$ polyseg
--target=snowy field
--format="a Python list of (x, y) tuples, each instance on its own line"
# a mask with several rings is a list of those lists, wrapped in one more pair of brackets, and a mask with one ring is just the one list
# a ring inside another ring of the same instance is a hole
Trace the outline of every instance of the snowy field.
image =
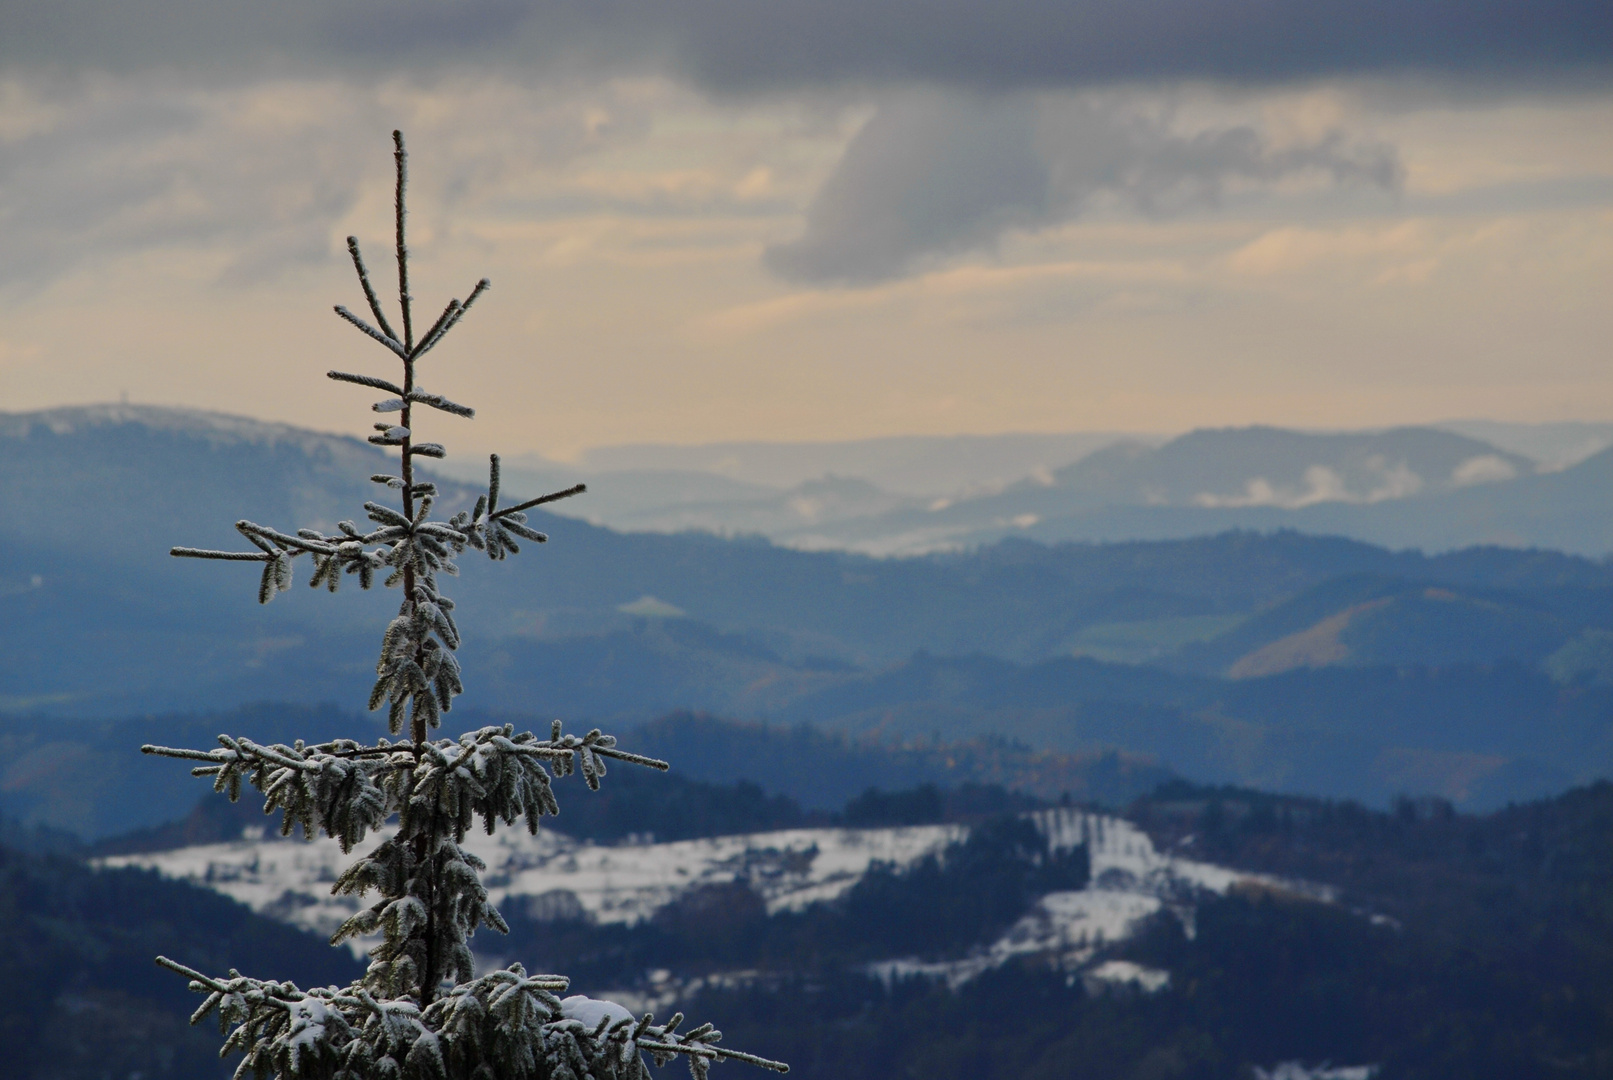
[[(904, 868), (966, 836), (963, 825), (935, 825), (878, 829), (798, 829), (659, 844), (595, 845), (545, 830), (534, 837), (517, 828), (490, 837), (474, 832), (464, 845), (488, 864), (484, 879), (498, 907), (538, 917), (578, 916), (602, 923), (637, 923), (693, 887), (745, 882), (763, 898), (770, 913), (841, 897), (877, 862)], [(1236, 871), (1159, 852), (1145, 833), (1125, 819), (1070, 809), (1051, 809), (1030, 815), (1055, 851), (1089, 846), (1092, 875), (1088, 888), (1046, 895), (1000, 939), (964, 958), (936, 965), (897, 959), (875, 966), (881, 975), (931, 974), (956, 984), (1020, 955), (1052, 954), (1070, 971), (1089, 961), (1100, 946), (1127, 938), (1140, 921), (1168, 909), (1193, 932), (1193, 898), (1202, 891), (1223, 893), (1239, 883), (1331, 900), (1326, 889)], [(353, 858), (326, 837), (310, 843), (254, 837), (233, 842), (104, 859), (103, 865), (144, 867), (220, 891), (261, 913), (328, 935), (361, 906), (359, 898), (330, 895), (330, 885)], [(1144, 988), (1159, 983), (1155, 975), (1131, 979)], [(360, 954), (371, 943), (355, 941), (352, 946)]]
[[(744, 881), (765, 899), (769, 911), (798, 910), (816, 901), (834, 899), (853, 886), (875, 861), (905, 867), (965, 836), (961, 826), (939, 825), (888, 829), (801, 829), (655, 844), (595, 845), (543, 829), (534, 837), (519, 829), (505, 829), (491, 837), (476, 831), (462, 845), (488, 864), (483, 879), (498, 908), (514, 910), (524, 907), (533, 915), (577, 914), (601, 923), (636, 923), (694, 887)], [(330, 895), (330, 886), (358, 854), (344, 855), (335, 841), (324, 837), (307, 842), (260, 838), (104, 859), (102, 865), (149, 867), (168, 877), (189, 880), (235, 898), (260, 913), (328, 935), (363, 905), (359, 897)], [(369, 945), (355, 942), (358, 953)]]
[[(1203, 891), (1224, 894), (1238, 884), (1331, 902), (1334, 893), (1326, 887), (1240, 871), (1160, 853), (1146, 833), (1125, 819), (1067, 809), (1052, 809), (1029, 815), (1054, 850), (1070, 850), (1086, 842), (1091, 860), (1091, 881), (1084, 890), (1047, 893), (999, 939), (957, 960), (935, 962), (895, 959), (872, 965), (872, 973), (887, 979), (921, 974), (942, 979), (955, 987), (983, 972), (1021, 956), (1047, 956), (1072, 973), (1088, 965), (1102, 946), (1126, 939), (1145, 920), (1165, 909), (1180, 920), (1190, 938), (1194, 932), (1194, 897)], [(1168, 974), (1118, 960), (1087, 969), (1082, 976), (1092, 993), (1107, 989), (1152, 993), (1168, 985)]]

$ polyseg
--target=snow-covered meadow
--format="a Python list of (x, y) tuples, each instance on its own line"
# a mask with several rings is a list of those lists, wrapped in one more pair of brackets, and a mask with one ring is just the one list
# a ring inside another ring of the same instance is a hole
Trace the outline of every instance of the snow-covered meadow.
[[(966, 837), (966, 828), (957, 824), (895, 828), (787, 830), (665, 843), (594, 844), (543, 829), (534, 837), (518, 829), (468, 836), (465, 846), (488, 864), (484, 879), (497, 906), (541, 918), (580, 917), (600, 923), (634, 924), (695, 887), (743, 882), (761, 896), (770, 912), (799, 909), (844, 895), (876, 863), (904, 868)], [(1192, 932), (1194, 896), (1203, 891), (1223, 893), (1240, 883), (1330, 900), (1327, 889), (1243, 872), (1159, 851), (1145, 832), (1124, 818), (1059, 807), (1030, 815), (1054, 851), (1088, 845), (1092, 882), (1082, 890), (1047, 894), (998, 940), (950, 962), (926, 963), (896, 958), (876, 966), (881, 975), (930, 974), (956, 984), (1018, 956), (1047, 955), (1072, 971), (1088, 963), (1102, 945), (1126, 939), (1142, 920), (1168, 909)], [(361, 906), (358, 897), (331, 895), (330, 886), (352, 858), (327, 837), (310, 842), (267, 839), (255, 831), (237, 841), (104, 859), (104, 865), (145, 867), (219, 891), (262, 913), (328, 935)], [(1154, 975), (1132, 980), (1144, 987), (1163, 985)], [(361, 953), (371, 942), (354, 940), (351, 947)]]

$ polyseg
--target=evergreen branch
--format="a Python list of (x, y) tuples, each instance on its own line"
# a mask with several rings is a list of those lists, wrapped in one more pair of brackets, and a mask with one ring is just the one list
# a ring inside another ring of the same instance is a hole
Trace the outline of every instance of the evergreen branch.
[(363, 290), (377, 324), (385, 335), (396, 342), (397, 336), (389, 324), (383, 309), (371, 284), (367, 270), (360, 254), (358, 239), (354, 236), (348, 236), (347, 241), (348, 249), (351, 256)]
[(596, 754), (630, 763), (652, 768), (661, 771), (667, 771), (671, 768), (668, 762), (612, 748), (590, 747), (591, 751)]
[(490, 287), (490, 279), (483, 278), (476, 285), (467, 299), (461, 304), (456, 300), (450, 302), (449, 308), (416, 350), (413, 355), (417, 359), (430, 350), (458, 324), (479, 296)]
[(317, 771), (320, 767), (317, 761), (295, 758), (279, 753), (276, 748), (261, 746), (244, 737), (234, 740), (247, 754), (256, 755), (259, 759), (272, 762), (283, 767), (307, 771)]
[(461, 305), (457, 299), (451, 299), (442, 313), (423, 337), (420, 344), (411, 352), (409, 359), (414, 360), (418, 359), (431, 349), (446, 332)]
[(379, 524), (388, 525), (408, 529), (411, 524), (410, 520), (402, 514), (391, 508), (372, 501), (364, 502), (364, 508), (370, 517)]
[(409, 750), (408, 744), (402, 743), (394, 745), (389, 744), (369, 747), (344, 747), (337, 743), (327, 743), (314, 745), (308, 749), (335, 757), (354, 758), (372, 756), (385, 756)]
[(228, 751), (203, 751), (181, 748), (173, 748), (151, 744), (141, 745), (141, 752), (145, 754), (190, 760), (206, 761), (214, 764), (228, 759), (214, 756)]
[(654, 1052), (659, 1051), (665, 1053), (680, 1054), (718, 1059), (729, 1059), (741, 1061), (781, 1073), (787, 1073), (791, 1070), (788, 1064), (741, 1052), (695, 1043), (668, 1043), (639, 1039), (634, 1041), (638, 1047)]
[(459, 316), (455, 319), (456, 323), (466, 314), (476, 301), (490, 286), (490, 279), (481, 278), (461, 307)]
[(587, 492), (587, 484), (580, 483), (568, 489), (539, 497), (517, 505), (494, 512), (489, 516), (489, 520), (497, 520), (511, 514), (518, 513), (536, 506), (575, 496)]
[(458, 404), (438, 395), (416, 390), (408, 395), (407, 401), (428, 405), (433, 408), (466, 418), (474, 418), (474, 409)]
[(176, 546), (170, 549), (170, 555), (174, 557), (210, 559), (228, 561), (244, 561), (265, 562), (275, 557), (271, 554), (262, 552), (251, 553), (218, 551)]
[(403, 358), (407, 359), (407, 355), (402, 347), (393, 340), (371, 326), (366, 322), (353, 314), (343, 305), (335, 305), (334, 310), (338, 315), (387, 348)]
[(243, 520), (236, 523), (236, 529), (250, 538), (256, 536), (273, 542), (283, 548), (294, 549), (293, 555), (304, 552), (324, 555), (335, 554), (336, 544), (320, 535), (316, 538), (292, 536), (274, 529)]
[[(158, 965), (185, 976), (205, 990), (220, 996), (240, 993), (244, 987), (258, 999), (255, 1003), (275, 1006), (284, 1010), (308, 997), (291, 983), (274, 983), (237, 975), (228, 982), (210, 977), (159, 954), (154, 960)], [(343, 1003), (350, 1001), (357, 1005), (357, 1000), (332, 997), (333, 1001)]]
[(347, 382), (389, 392), (397, 395), (401, 398), (404, 392), (401, 387), (386, 380), (364, 375), (333, 371), (327, 372), (327, 377), (334, 380)]
[[(514, 744), (500, 747), (509, 752), (552, 758), (563, 758), (571, 756), (584, 747), (578, 746), (555, 745), (548, 743)], [(671, 766), (667, 762), (625, 751), (595, 746), (587, 746), (590, 752), (629, 763), (641, 765), (663, 771), (669, 770)]]
[(160, 955), (155, 958), (156, 964), (189, 978), (193, 981), (216, 993), (228, 993), (228, 987), (214, 979), (164, 956)]
[(394, 130), (393, 137), (395, 148), (394, 155), (396, 168), (395, 207), (395, 245), (399, 279), (399, 290), (404, 334), (403, 346), (398, 354), (406, 360), (413, 349), (412, 313), (408, 276), (408, 255), (405, 230), (406, 208), (405, 199), (407, 180), (407, 153), (401, 130)]

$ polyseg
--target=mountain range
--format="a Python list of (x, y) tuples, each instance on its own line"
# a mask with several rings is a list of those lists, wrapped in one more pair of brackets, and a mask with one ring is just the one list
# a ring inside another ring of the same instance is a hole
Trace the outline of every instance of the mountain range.
[[(728, 535), (761, 535), (790, 547), (894, 554), (965, 549), (1013, 535), (1046, 541), (1172, 538), (1243, 528), (1289, 528), (1435, 551), (1486, 543), (1547, 547), (1599, 556), (1613, 548), (1613, 535), (1599, 511), (1613, 491), (1612, 424), (1511, 425), (1472, 423), (1340, 433), (1299, 432), (1266, 427), (1194, 431), (1173, 439), (1116, 434), (888, 439), (836, 444), (715, 444), (704, 447), (614, 447), (590, 451), (569, 467), (528, 455), (511, 462), (512, 474), (534, 487), (554, 487), (579, 477), (591, 483), (594, 498), (559, 510), (613, 528), (669, 532), (697, 529)], [(445, 462), (445, 475), (476, 480), (478, 467)]]
[[(494, 568), (466, 556), (463, 577), (447, 582), (466, 632), (467, 714), (535, 723), (551, 716), (630, 727), (682, 709), (767, 725), (805, 725), (860, 741), (937, 747), (992, 739), (1089, 762), (1117, 752), (1201, 782), (1232, 782), (1384, 803), (1398, 792), (1436, 792), (1471, 806), (1500, 805), (1613, 773), (1613, 565), (1540, 548), (1473, 547), (1432, 554), (1292, 531), (1232, 531), (1167, 541), (1041, 543), (1016, 536), (964, 550), (898, 558), (786, 548), (757, 537), (619, 531), (540, 513), (551, 542)], [(381, 452), (356, 440), (211, 413), (115, 406), (12, 415), (0, 421), (0, 543), (8, 556), (0, 573), (0, 704), (15, 752), (0, 781), (0, 796), (29, 802), (56, 762), (82, 756), (88, 735), (50, 736), (52, 722), (99, 726), (128, 715), (199, 715), (253, 701), (357, 703), (368, 691), (379, 632), (395, 600), (381, 591), (336, 599), (301, 588), (256, 609), (256, 576), (238, 567), (169, 559), (170, 545), (241, 548), (233, 520), (331, 529), (376, 493), (365, 477), (385, 467)], [(1344, 489), (1370, 495), (1375, 459), (1390, 442), (1421, 446), (1418, 468), (1447, 477), (1432, 495), (1260, 511), (1287, 516), (1343, 506), (1358, 512), (1473, 497), (1526, 482), (1574, 486), (1608, 466), (1601, 454), (1563, 471), (1466, 486), (1455, 475), (1477, 458), (1521, 469), (1521, 458), (1458, 435), (1391, 433), (1330, 441)], [(1068, 477), (1159, 476), (1167, 501), (1188, 502), (1211, 480), (1165, 469), (1172, 445), (1099, 451), (1023, 495), (1054, 490)], [(472, 486), (442, 479), (438, 498), (450, 509), (472, 502)], [(1127, 513), (1219, 514), (1222, 509), (1170, 504)], [(1236, 437), (1302, 447), (1308, 438), (1254, 431)], [(540, 493), (511, 472), (505, 488), (518, 498)], [(780, 790), (784, 775), (750, 777)]]
[[(1531, 505), (1552, 526), (1595, 479), (1598, 457), (1545, 473), (1523, 452), (1449, 431), (1329, 437), (1247, 431), (1083, 450), (1079, 461), (955, 500), (1015, 510), (1012, 499), (1096, 499), (1091, 515), (1268, 514), (1278, 526), (1101, 542), (1036, 541), (1041, 521), (942, 552), (886, 558), (697, 532), (624, 532), (571, 517), (533, 515), (552, 539), (494, 567), (467, 556), (456, 580), (469, 690), (447, 723), (608, 724), (628, 748), (672, 761), (671, 776), (614, 767), (598, 794), (562, 778), (563, 818), (489, 860), (512, 935), (476, 939), (486, 963), (519, 959), (641, 1008), (721, 1019), (731, 1042), (790, 1061), (799, 1075), (859, 1080), (915, 1068), (934, 1078), (1149, 1077), (1594, 1076), (1607, 1074), (1607, 850), (1613, 785), (1613, 757), (1613, 564), (1561, 551), (1495, 546), (1407, 551), (1289, 528), (1321, 510), (1366, 514), (1562, 487)], [(377, 720), (350, 709), (372, 679), (374, 647), (396, 597), (294, 591), (255, 609), (255, 574), (167, 557), (172, 544), (240, 548), (233, 520), (329, 529), (372, 497), (381, 455), (358, 440), (185, 410), (103, 407), (0, 418), (0, 953), (5, 984), (31, 988), (0, 1000), (0, 1033), (28, 1080), (224, 1075), (209, 1036), (183, 1026), (191, 994), (148, 961), (158, 951), (210, 969), (272, 969), (308, 982), (347, 979), (352, 959), (295, 927), (328, 928), (332, 845), (265, 841), (257, 807), (223, 801), (173, 762), (138, 755), (141, 742), (204, 746), (221, 731), (272, 741), (378, 734)], [(858, 477), (807, 491), (859, 490), (878, 515), (948, 515)], [(731, 476), (684, 470), (699, 492), (773, 490), (736, 466)], [(451, 511), (475, 498), (471, 483), (442, 479), (438, 497)], [(542, 489), (513, 469), (505, 487), (520, 498)], [(1222, 469), (1231, 442), (1256, 449)], [(1272, 505), (1208, 505), (1205, 495)]]

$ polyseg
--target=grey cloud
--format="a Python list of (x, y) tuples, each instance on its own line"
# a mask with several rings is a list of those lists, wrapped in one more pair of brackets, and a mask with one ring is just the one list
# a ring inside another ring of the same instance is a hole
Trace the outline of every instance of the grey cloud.
[(1444, 0), (1312, 0), (1279, 4), (1238, 0), (774, 0), (273, 0), (8, 0), (0, 8), (0, 62), (8, 65), (211, 68), (223, 72), (302, 67), (451, 63), (669, 68), (710, 87), (737, 90), (842, 82), (889, 83), (921, 82), (981, 88), (1070, 87), (1143, 80), (1205, 79), (1248, 83), (1368, 73), (1427, 73), (1506, 81), (1585, 74), (1602, 81), (1613, 63), (1613, 7), (1604, 0), (1492, 0), (1464, 5)]
[(1184, 134), (1115, 102), (933, 94), (901, 98), (882, 107), (850, 144), (840, 164), (808, 208), (804, 236), (766, 251), (765, 262), (777, 275), (796, 282), (865, 284), (899, 276), (950, 254), (989, 247), (1009, 228), (1036, 228), (1076, 216), (1100, 198), (1148, 215), (1166, 215), (1215, 204), (1231, 181), (1271, 182), (1301, 172), (1319, 172), (1335, 182), (1396, 186), (1401, 171), (1393, 149), (1379, 144), (1354, 144), (1337, 132), (1306, 144), (1274, 147), (1251, 127), (1239, 126)]
[(79, 265), (136, 251), (179, 246), (230, 253), (221, 281), (245, 285), (331, 258), (337, 223), (350, 211), (365, 184), (388, 183), (392, 127), (405, 127), (415, 150), (429, 153), (430, 167), (415, 171), (413, 207), (417, 219), (429, 224), (442, 208), (506, 204), (531, 188), (534, 174), (610, 144), (637, 140), (648, 127), (654, 104), (618, 87), (594, 87), (583, 93), (507, 84), (452, 86), (424, 95), (421, 108), (374, 84), (335, 80), (204, 90), (158, 74), (105, 79), (23, 79), (0, 126), (0, 287), (39, 288)]
[(223, 242), (238, 253), (225, 278), (245, 282), (271, 276), (287, 266), (324, 257), (329, 245), (328, 229), (353, 202), (362, 173), (357, 147), (337, 140), (276, 139), (266, 143), (217, 123), (203, 103), (181, 96), (111, 95), (71, 96), (67, 120), (41, 133), (0, 143), (0, 247), (7, 255), (0, 267), (0, 284), (43, 283), (90, 259), (166, 245)]
[(898, 275), (920, 256), (977, 247), (992, 240), (1002, 229), (1042, 218), (1049, 201), (1051, 173), (1038, 151), (1035, 108), (1027, 101), (959, 101), (926, 94), (882, 107), (853, 139), (837, 169), (816, 196), (807, 214), (807, 233), (798, 241), (768, 249), (764, 261), (778, 275), (796, 281), (869, 281)]

